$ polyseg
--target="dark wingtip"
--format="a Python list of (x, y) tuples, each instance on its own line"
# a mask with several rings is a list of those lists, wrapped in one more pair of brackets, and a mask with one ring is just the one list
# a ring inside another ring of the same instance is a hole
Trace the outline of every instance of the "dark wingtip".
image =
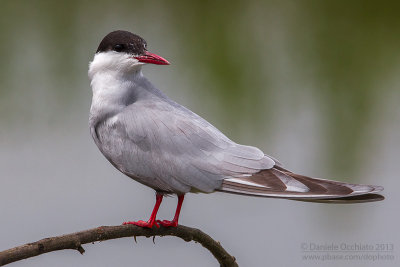
[(381, 201), (385, 199), (385, 197), (381, 195), (377, 194), (366, 194), (362, 195), (354, 196), (338, 198), (326, 199), (303, 199), (305, 200), (299, 199), (291, 199), (294, 200), (308, 202), (320, 203), (343, 204), (348, 204), (363, 203)]

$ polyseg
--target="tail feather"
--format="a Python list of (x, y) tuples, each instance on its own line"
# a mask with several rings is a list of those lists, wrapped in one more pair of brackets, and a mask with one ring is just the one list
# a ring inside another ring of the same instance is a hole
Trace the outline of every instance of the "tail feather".
[(383, 200), (384, 197), (376, 193), (384, 189), (380, 186), (353, 184), (334, 181), (309, 177), (293, 173), (276, 165), (274, 168), (263, 170), (257, 173), (247, 177), (242, 177), (230, 178), (223, 180), (222, 186), (218, 191), (236, 194), (250, 195), (254, 196), (280, 198), (303, 201), (326, 203), (355, 203), (376, 201)]

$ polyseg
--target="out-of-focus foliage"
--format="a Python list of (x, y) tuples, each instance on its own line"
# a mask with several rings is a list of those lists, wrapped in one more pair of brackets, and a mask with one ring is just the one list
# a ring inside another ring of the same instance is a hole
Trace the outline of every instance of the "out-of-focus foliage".
[[(99, 39), (110, 30), (121, 28), (137, 32), (152, 40), (149, 46), (168, 51), (174, 50), (172, 62), (177, 61), (175, 79), (182, 75), (186, 80), (196, 85), (197, 92), (184, 92), (205, 103), (210, 97), (218, 107), (216, 117), (223, 122), (223, 127), (231, 130), (232, 137), (238, 137), (244, 122), (253, 131), (259, 133), (250, 135), (257, 139), (269, 134), (277, 121), (284, 119), (281, 115), (282, 109), (295, 114), (305, 108), (304, 96), (317, 105), (317, 111), (320, 115), (332, 171), (339, 175), (341, 171), (349, 175), (356, 168), (368, 126), (371, 122), (377, 96), (386, 93), (381, 85), (393, 74), (399, 61), (398, 53), (400, 30), (397, 2), (352, 1), (174, 1), (48, 1), (2, 1), (0, 12), (0, 29), (1, 33), (0, 52), (0, 74), (1, 118), (10, 122), (14, 120), (13, 116), (22, 117), (24, 122), (35, 121), (38, 115), (50, 123), (56, 123), (69, 112), (58, 113), (53, 110), (75, 109), (73, 104), (85, 91), (86, 68)], [(283, 96), (277, 97), (278, 92), (283, 92)]]

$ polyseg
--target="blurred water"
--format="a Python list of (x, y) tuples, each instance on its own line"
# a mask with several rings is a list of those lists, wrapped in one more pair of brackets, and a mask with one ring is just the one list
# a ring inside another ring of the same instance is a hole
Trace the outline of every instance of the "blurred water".
[[(87, 66), (101, 38), (111, 30), (124, 29), (140, 34), (148, 41), (149, 49), (173, 62), (169, 67), (146, 66), (143, 73), (170, 96), (210, 121), (237, 142), (256, 146), (281, 160), (287, 168), (304, 174), (347, 181), (384, 185), (387, 199), (380, 203), (347, 206), (314, 204), (217, 194), (188, 196), (183, 207), (181, 223), (200, 228), (222, 243), (237, 259), (241, 266), (308, 266), (315, 263), (324, 266), (398, 266), (399, 234), (395, 230), (400, 221), (396, 204), (400, 199), (394, 191), (399, 185), (400, 95), (400, 62), (398, 54), (400, 30), (396, 2), (378, 5), (375, 1), (232, 1), (228, 3), (205, 1), (118, 1), (68, 1), (3, 1), (0, 10), (0, 148), (0, 250), (46, 237), (129, 220), (147, 218), (153, 205), (154, 195), (151, 190), (123, 176), (104, 159), (89, 136), (87, 120), (91, 97), (87, 74)], [(138, 238), (138, 245), (128, 238), (85, 246), (87, 253), (83, 257), (72, 251), (62, 251), (19, 262), (14, 266), (216, 266), (214, 259), (200, 246), (172, 238), (157, 238), (155, 246), (150, 239)], [(301, 245), (305, 243), (393, 243), (395, 260), (383, 261), (302, 261)], [(160, 209), (160, 218), (169, 218), (172, 214), (177, 199), (170, 197)]]

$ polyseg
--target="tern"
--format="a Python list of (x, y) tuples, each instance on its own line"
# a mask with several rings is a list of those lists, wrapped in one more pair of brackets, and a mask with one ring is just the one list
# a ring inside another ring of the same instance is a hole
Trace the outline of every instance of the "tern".
[[(95, 143), (101, 152), (113, 166), (126, 175), (140, 183), (152, 188), (156, 191), (156, 202), (149, 221), (132, 221), (123, 223), (151, 228), (155, 226), (176, 227), (178, 223), (181, 207), (186, 193), (211, 193), (217, 191), (244, 195), (328, 203), (352, 203), (377, 201), (385, 198), (376, 193), (384, 189), (380, 186), (354, 184), (308, 177), (294, 173), (288, 170), (277, 160), (255, 147), (238, 144), (231, 140), (214, 126), (198, 115), (170, 99), (143, 76), (142, 67), (147, 64), (166, 65), (170, 64), (166, 59), (148, 51), (146, 41), (139, 36), (127, 31), (118, 30), (110, 33), (103, 38), (89, 66), (88, 74), (93, 94), (89, 120), (90, 131)], [(160, 221), (155, 219), (164, 195), (176, 194), (179, 197), (175, 215), (171, 221), (166, 220)]]

